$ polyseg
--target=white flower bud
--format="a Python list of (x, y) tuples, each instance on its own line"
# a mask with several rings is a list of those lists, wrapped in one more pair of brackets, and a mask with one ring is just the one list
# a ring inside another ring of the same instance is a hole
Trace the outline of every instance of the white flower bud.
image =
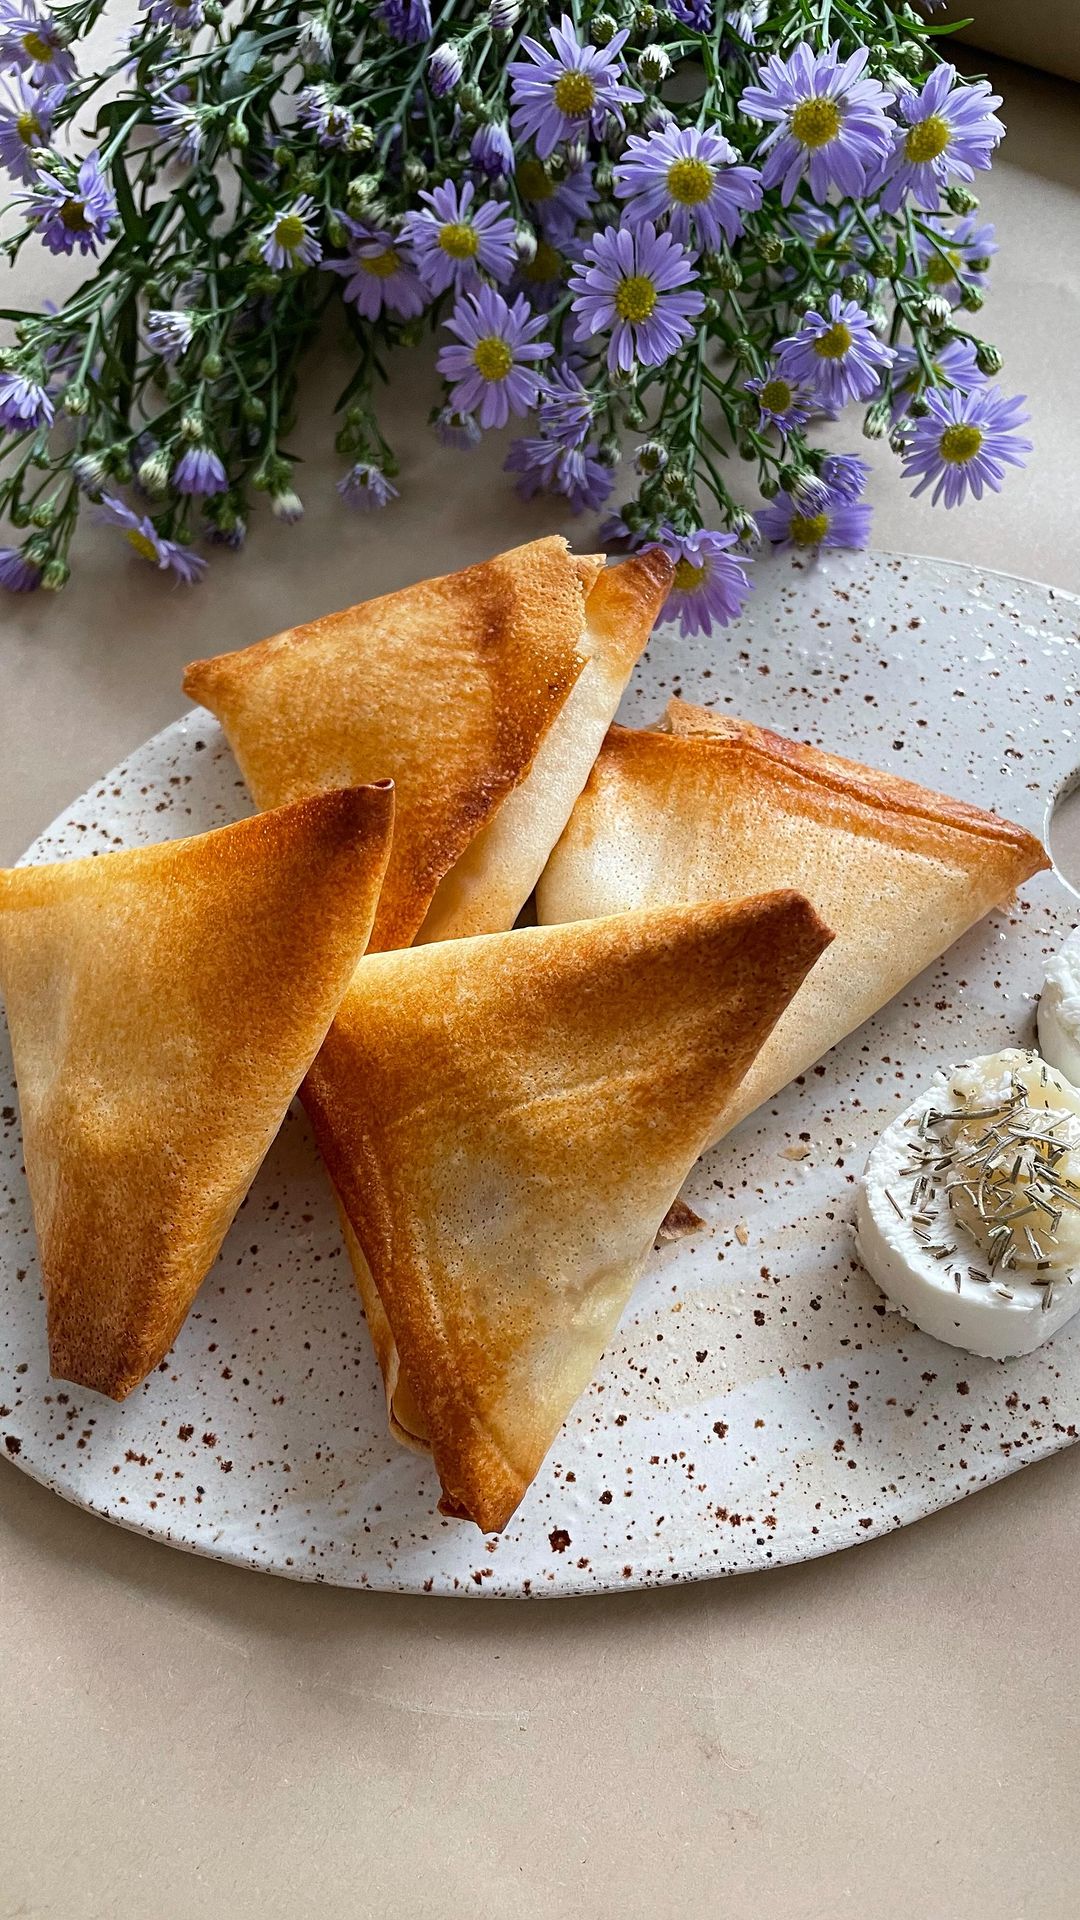
[(943, 295), (931, 295), (922, 304), (919, 315), (928, 328), (935, 332), (943, 331), (950, 323), (953, 317), (951, 303)]
[(871, 439), (879, 439), (884, 437), (888, 431), (891, 414), (890, 402), (886, 399), (880, 399), (870, 406), (865, 416), (862, 429), (864, 437)]
[(167, 491), (172, 462), (165, 450), (159, 448), (140, 462), (136, 475), (137, 482), (141, 490), (153, 498), (159, 498)]
[(294, 524), (303, 517), (303, 502), (293, 489), (286, 488), (272, 493), (270, 503), (273, 514), (280, 521), (286, 524)]
[(671, 61), (666, 49), (659, 45), (653, 45), (643, 48), (637, 62), (638, 75), (647, 86), (659, 86), (671, 75)]
[(310, 71), (330, 67), (332, 56), (332, 42), (328, 24), (324, 15), (317, 14), (308, 18), (301, 26), (297, 42), (297, 55), (302, 65)]

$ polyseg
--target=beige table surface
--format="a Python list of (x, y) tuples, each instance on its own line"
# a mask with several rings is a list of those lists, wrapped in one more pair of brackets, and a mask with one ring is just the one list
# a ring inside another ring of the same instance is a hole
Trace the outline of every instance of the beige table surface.
[[(765, 1920), (1071, 1920), (1080, 1909), (1080, 1721), (1075, 1674), (1080, 1632), (1080, 1457), (1068, 1452), (895, 1536), (805, 1567), (675, 1591), (531, 1606), (376, 1597), (301, 1587), (189, 1558), (87, 1518), (8, 1468), (0, 1473), (0, 1920), (275, 1920), (284, 1915), (432, 1917), (693, 1916)], [(197, 594), (176, 593), (96, 535), (85, 541), (86, 567), (63, 600), (4, 601), (0, 616), (0, 858), (12, 858), (67, 800), (182, 708), (177, 675), (186, 657), (249, 641), (295, 618), (475, 557), (555, 522), (509, 503), (491, 457), (461, 462), (426, 448), (425, 404), (405, 371), (393, 400), (408, 497), (372, 527), (315, 504), (334, 468), (310, 433), (309, 521), (290, 535), (264, 529)], [(908, 502), (885, 460), (876, 486), (878, 544), (980, 561), (1080, 590), (1080, 92), (1003, 66), (1010, 138), (983, 199), (1005, 249), (986, 323), (1006, 352), (1006, 385), (1031, 395), (1039, 453), (1001, 500), (948, 517)], [(33, 298), (55, 290), (55, 266), (27, 261), (18, 272)]]

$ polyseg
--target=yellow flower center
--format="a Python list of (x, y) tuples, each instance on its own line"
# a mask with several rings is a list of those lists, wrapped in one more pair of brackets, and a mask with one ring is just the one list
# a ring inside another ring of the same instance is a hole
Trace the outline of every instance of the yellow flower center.
[(792, 113), (790, 124), (792, 134), (801, 145), (810, 150), (818, 149), (830, 143), (839, 133), (842, 123), (842, 113), (835, 101), (827, 97), (816, 97), (799, 103)]
[(563, 270), (563, 260), (558, 251), (546, 241), (540, 240), (538, 244), (535, 256), (523, 269), (523, 278), (530, 283), (539, 284), (549, 283), (560, 278)]
[(467, 260), (475, 257), (479, 248), (478, 236), (471, 226), (463, 222), (453, 222), (442, 226), (439, 231), (439, 245), (447, 255), (456, 260)]
[(472, 357), (477, 370), (486, 381), (495, 382), (505, 379), (513, 365), (513, 354), (505, 340), (498, 336), (488, 336), (476, 342)]
[(940, 156), (951, 143), (951, 130), (946, 121), (937, 115), (931, 115), (912, 127), (905, 139), (904, 148), (907, 159), (916, 164), (931, 162)]
[(708, 200), (713, 186), (713, 173), (711, 167), (701, 160), (693, 158), (684, 158), (675, 162), (669, 169), (667, 175), (667, 187), (672, 199), (684, 206), (696, 206)]
[(928, 258), (925, 269), (926, 275), (931, 284), (939, 286), (947, 285), (956, 279), (962, 262), (960, 253), (956, 250), (949, 249), (944, 256), (936, 252), (932, 253)]
[(979, 428), (970, 424), (955, 424), (948, 427), (941, 436), (939, 449), (942, 459), (951, 464), (965, 464), (975, 457), (982, 445), (984, 436)]
[(622, 320), (632, 323), (640, 323), (646, 321), (654, 310), (657, 300), (657, 290), (651, 279), (643, 275), (631, 275), (621, 279), (615, 293), (614, 302), (616, 312)]
[(129, 529), (126, 535), (128, 542), (139, 556), (156, 564), (158, 560), (158, 554), (153, 542), (145, 533), (137, 529)]
[(673, 578), (673, 589), (685, 592), (695, 591), (705, 582), (708, 570), (705, 565), (695, 565), (684, 557), (676, 563)]
[(18, 137), (24, 146), (30, 147), (39, 143), (41, 138), (41, 126), (38, 118), (32, 110), (28, 110), (21, 113), (16, 119), (15, 128)]
[(765, 382), (760, 392), (759, 401), (764, 410), (782, 413), (792, 404), (793, 392), (788, 382), (778, 378)]
[(824, 359), (841, 361), (851, 348), (853, 341), (852, 333), (844, 322), (836, 322), (821, 336), (814, 341), (813, 348), (816, 355)]
[(533, 202), (541, 202), (550, 199), (556, 192), (555, 183), (550, 179), (541, 163), (532, 157), (521, 162), (517, 167), (515, 177), (518, 188), (523, 197)]
[(828, 514), (824, 511), (812, 516), (793, 515), (790, 525), (790, 537), (797, 546), (807, 547), (819, 545), (828, 531), (829, 523)]
[(21, 43), (24, 50), (34, 61), (40, 64), (46, 64), (50, 63), (54, 55), (55, 50), (43, 36), (35, 30), (30, 30), (22, 36)]
[(377, 254), (361, 257), (359, 263), (362, 271), (381, 279), (389, 278), (399, 270), (401, 264), (399, 255), (395, 249), (389, 248)]
[(302, 217), (292, 212), (279, 219), (275, 228), (275, 237), (277, 242), (284, 251), (293, 252), (299, 248), (307, 234)]
[(562, 74), (553, 89), (553, 98), (556, 108), (569, 118), (581, 118), (591, 111), (596, 101), (596, 86), (587, 73), (579, 71), (567, 71)]
[(60, 211), (62, 223), (69, 232), (84, 232), (89, 230), (85, 207), (82, 201), (74, 198), (70, 198), (64, 201)]

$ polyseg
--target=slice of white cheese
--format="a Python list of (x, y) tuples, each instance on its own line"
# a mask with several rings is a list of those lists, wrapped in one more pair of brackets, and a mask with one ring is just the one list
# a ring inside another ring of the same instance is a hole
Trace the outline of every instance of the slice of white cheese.
[[(1080, 1224), (1074, 1179), (1080, 1172), (1080, 1094), (1034, 1055), (1011, 1050), (941, 1075), (881, 1134), (868, 1159), (857, 1201), (856, 1239), (859, 1256), (890, 1302), (927, 1334), (981, 1356), (1004, 1359), (1031, 1352), (1045, 1342), (1080, 1309), (1080, 1275), (1072, 1265)], [(1051, 1195), (1024, 1140), (1025, 1125), (1048, 1138), (1054, 1163), (1051, 1179), (1069, 1198), (1060, 1202)], [(980, 1186), (978, 1141), (992, 1128), (1000, 1139), (993, 1178)], [(991, 1224), (1001, 1218), (1012, 1220), (1004, 1256)], [(962, 1179), (966, 1187), (949, 1197), (948, 1186)]]
[(1038, 1032), (1040, 1049), (1045, 1059), (1075, 1086), (1080, 1087), (1080, 927), (1068, 939), (1059, 953), (1048, 963), (1038, 1011)]

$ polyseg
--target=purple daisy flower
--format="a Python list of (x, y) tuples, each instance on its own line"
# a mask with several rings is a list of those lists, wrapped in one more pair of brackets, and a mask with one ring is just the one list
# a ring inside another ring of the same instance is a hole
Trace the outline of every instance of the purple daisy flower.
[(173, 571), (184, 584), (193, 584), (205, 573), (206, 561), (189, 549), (160, 535), (149, 517), (139, 515), (113, 496), (104, 495), (99, 516), (102, 523), (120, 527), (135, 552), (162, 571)]
[(732, 42), (741, 42), (744, 48), (756, 47), (758, 39), (758, 28), (767, 21), (771, 0), (752, 0), (752, 4), (738, 8), (727, 14), (723, 24), (724, 38), (721, 47), (721, 55), (730, 60), (735, 51)]
[(599, 450), (595, 443), (590, 443), (584, 447), (564, 452), (556, 489), (566, 495), (573, 514), (579, 514), (584, 511), (596, 512), (607, 501), (614, 487), (614, 473), (608, 464), (599, 458)]
[(456, 89), (462, 81), (464, 68), (461, 50), (453, 41), (444, 43), (432, 50), (427, 62), (427, 81), (429, 90), (435, 98), (442, 98)]
[(152, 105), (152, 119), (161, 132), (162, 149), (183, 165), (194, 166), (201, 153), (204, 134), (203, 116), (185, 99), (161, 94)]
[[(936, 379), (944, 386), (968, 392), (987, 383), (987, 376), (978, 368), (975, 343), (965, 335), (950, 339), (932, 358), (931, 362)], [(891, 375), (893, 396), (892, 417), (894, 423), (904, 416), (912, 396), (922, 391), (925, 381), (923, 367), (915, 348), (897, 347)]]
[(260, 254), (267, 267), (279, 272), (308, 267), (321, 261), (322, 248), (312, 228), (317, 205), (311, 195), (302, 194), (290, 207), (272, 216), (260, 235)]
[(41, 169), (30, 194), (25, 196), (29, 217), (46, 245), (54, 253), (71, 254), (76, 248), (82, 253), (96, 253), (99, 244), (107, 238), (117, 217), (117, 206), (94, 150), (82, 161), (75, 179), (64, 180), (54, 173)]
[(519, 476), (514, 489), (523, 500), (531, 500), (538, 492), (554, 490), (562, 456), (565, 450), (556, 443), (541, 436), (517, 438), (512, 442), (503, 465), (503, 471), (515, 473)]
[(297, 122), (307, 130), (315, 134), (320, 146), (327, 150), (339, 149), (344, 146), (354, 126), (353, 114), (335, 99), (325, 85), (316, 83), (304, 87), (296, 97)]
[(0, 553), (0, 588), (13, 593), (25, 593), (35, 591), (41, 584), (42, 568), (22, 550), (17, 548), (1, 548)]
[(618, 31), (604, 48), (579, 44), (571, 16), (564, 14), (560, 25), (550, 28), (554, 51), (529, 36), (522, 39), (522, 48), (529, 58), (509, 63), (507, 71), (511, 84), (511, 124), (519, 138), (532, 140), (541, 159), (546, 159), (558, 145), (591, 131), (598, 136), (609, 114), (622, 125), (621, 107), (642, 100), (640, 91), (624, 83), (619, 56), (628, 36), (627, 30)]
[(0, 372), (0, 426), (16, 432), (24, 432), (52, 424), (54, 416), (53, 400), (43, 382), (13, 371)]
[(337, 490), (346, 503), (359, 511), (370, 512), (386, 506), (390, 501), (399, 497), (399, 491), (387, 478), (381, 469), (369, 463), (357, 462), (337, 484)]
[(439, 350), (437, 370), (453, 383), (449, 402), (456, 411), (475, 412), (483, 429), (504, 426), (511, 414), (524, 415), (535, 405), (537, 386), (535, 363), (551, 354), (551, 345), (536, 339), (545, 324), (544, 317), (533, 315), (522, 296), (511, 305), (494, 289), (483, 284), (475, 294), (463, 293), (446, 325), (458, 341)]
[(804, 424), (819, 408), (819, 403), (813, 393), (784, 376), (777, 367), (763, 377), (749, 380), (745, 383), (745, 390), (757, 398), (761, 412), (761, 425), (775, 425), (785, 436)]
[(428, 0), (383, 0), (376, 10), (376, 15), (392, 39), (403, 45), (418, 45), (430, 38), (432, 30), (432, 22)]
[(342, 295), (367, 319), (375, 321), (383, 310), (399, 318), (411, 318), (421, 313), (426, 303), (426, 294), (405, 250), (388, 231), (358, 224), (341, 212), (337, 216), (349, 234), (349, 253), (347, 259), (323, 261), (324, 269), (340, 275), (346, 280)]
[(863, 493), (870, 474), (870, 467), (862, 458), (852, 454), (826, 455), (820, 470), (820, 480), (834, 502), (850, 503), (858, 499)]
[(712, 0), (668, 0), (668, 9), (677, 21), (698, 33), (707, 34), (712, 32), (714, 18)]
[(868, 544), (872, 508), (863, 501), (844, 501), (836, 498), (799, 502), (789, 493), (781, 492), (771, 504), (756, 515), (759, 532), (777, 547), (818, 550), (822, 548), (862, 548)]
[(196, 329), (196, 323), (193, 314), (180, 309), (152, 309), (148, 312), (144, 333), (145, 343), (150, 351), (157, 354), (169, 365), (175, 365), (192, 344)]
[(874, 335), (868, 316), (855, 302), (844, 302), (839, 294), (833, 294), (825, 316), (812, 310), (805, 315), (797, 333), (776, 343), (776, 367), (786, 377), (807, 386), (830, 407), (840, 408), (852, 399), (869, 400), (880, 388), (882, 372), (892, 364), (893, 353)]
[(588, 438), (595, 411), (595, 401), (575, 370), (565, 361), (543, 373), (538, 383), (538, 420), (545, 438), (566, 449), (578, 447)]
[(433, 190), (420, 193), (426, 209), (406, 215), (403, 231), (413, 251), (421, 278), (431, 294), (440, 294), (453, 284), (458, 289), (475, 285), (481, 268), (500, 284), (511, 279), (516, 259), (515, 228), (511, 213), (492, 200), (475, 205), (475, 187), (468, 179), (458, 188), (449, 180)]
[(470, 161), (473, 167), (488, 179), (509, 177), (514, 171), (514, 150), (506, 128), (501, 122), (492, 122), (481, 125), (473, 136), (470, 146)]
[(437, 411), (432, 423), (437, 438), (443, 446), (460, 451), (470, 451), (480, 443), (483, 434), (473, 414), (459, 412), (449, 407), (443, 407)]
[(731, 244), (742, 231), (744, 213), (760, 207), (762, 194), (760, 175), (755, 168), (738, 165), (736, 151), (720, 134), (696, 128), (670, 128), (642, 137), (630, 136), (622, 163), (615, 169), (615, 193), (629, 202), (627, 218), (657, 222), (666, 217), (671, 232), (681, 244), (705, 249), (718, 248), (722, 236)]
[(659, 235), (650, 221), (635, 229), (609, 227), (585, 249), (582, 268), (570, 278), (577, 340), (587, 340), (601, 330), (612, 329), (607, 355), (609, 369), (631, 372), (636, 362), (646, 366), (660, 365), (693, 336), (692, 321), (702, 312), (705, 303), (701, 290), (687, 284), (695, 277), (691, 257), (668, 232)]
[(886, 114), (893, 96), (863, 72), (870, 52), (865, 46), (842, 62), (835, 42), (826, 53), (815, 54), (807, 43), (797, 46), (787, 62), (774, 53), (759, 71), (760, 85), (747, 88), (740, 99), (741, 111), (760, 121), (775, 123), (758, 150), (766, 156), (762, 177), (765, 188), (780, 185), (783, 205), (789, 204), (801, 179), (807, 177), (812, 198), (823, 203), (834, 186), (842, 196), (861, 196), (890, 153), (894, 128)]
[(56, 112), (64, 99), (66, 90), (62, 87), (35, 88), (23, 77), (16, 74), (4, 78), (0, 95), (0, 166), (25, 185), (32, 185), (36, 177), (36, 170), (30, 157), (33, 150), (48, 145)]
[(540, 490), (566, 495), (573, 513), (598, 510), (608, 498), (614, 485), (614, 474), (598, 457), (594, 442), (583, 448), (566, 448), (542, 436), (514, 440), (504, 463), (504, 470), (517, 473), (516, 490), (523, 499), (532, 499)]
[(750, 563), (746, 555), (731, 552), (738, 542), (736, 534), (702, 530), (683, 535), (665, 526), (657, 543), (673, 562), (675, 569), (672, 586), (665, 606), (664, 619), (679, 617), (681, 635), (711, 634), (714, 622), (725, 627), (738, 617), (752, 589), (746, 569)]
[(518, 165), (515, 172), (515, 182), (522, 197), (532, 207), (545, 238), (554, 245), (564, 244), (580, 222), (588, 218), (595, 199), (592, 163), (587, 161), (570, 171), (558, 181), (552, 180), (540, 159), (527, 155)]
[(63, 31), (52, 18), (41, 13), (34, 4), (22, 5), (16, 0), (0, 0), (0, 64), (28, 74), (38, 86), (47, 83), (64, 86), (76, 77), (75, 59), (68, 49)]
[(202, 0), (139, 0), (140, 10), (146, 13), (151, 24), (166, 26), (176, 32), (193, 32), (203, 25), (204, 17)]
[(894, 148), (885, 170), (881, 202), (886, 212), (896, 212), (909, 194), (915, 205), (931, 212), (939, 208), (941, 189), (951, 181), (971, 182), (976, 171), (990, 167), (992, 152), (1006, 130), (992, 110), (1001, 104), (1001, 97), (992, 92), (987, 81), (963, 82), (955, 67), (945, 62), (936, 68), (919, 92), (905, 89), (895, 103), (902, 126), (894, 131)]
[(191, 446), (184, 451), (177, 462), (172, 474), (172, 482), (178, 492), (188, 495), (207, 496), (226, 492), (228, 485), (226, 470), (218, 454), (206, 446)]
[(979, 224), (969, 216), (959, 222), (951, 231), (928, 222), (934, 228), (937, 244), (926, 233), (918, 232), (915, 267), (925, 275), (935, 290), (943, 295), (954, 306), (960, 303), (964, 289), (968, 287), (980, 287), (985, 284), (988, 262), (998, 250), (992, 223)]
[(1006, 465), (1021, 467), (1033, 444), (1015, 431), (1029, 420), (1024, 396), (1006, 398), (996, 387), (986, 386), (968, 391), (931, 389), (926, 395), (929, 412), (916, 422), (911, 449), (903, 464), (903, 478), (919, 480), (912, 493), (916, 498), (935, 482), (932, 503), (943, 499), (947, 509), (959, 505), (969, 493), (978, 501), (987, 488), (999, 492)]

